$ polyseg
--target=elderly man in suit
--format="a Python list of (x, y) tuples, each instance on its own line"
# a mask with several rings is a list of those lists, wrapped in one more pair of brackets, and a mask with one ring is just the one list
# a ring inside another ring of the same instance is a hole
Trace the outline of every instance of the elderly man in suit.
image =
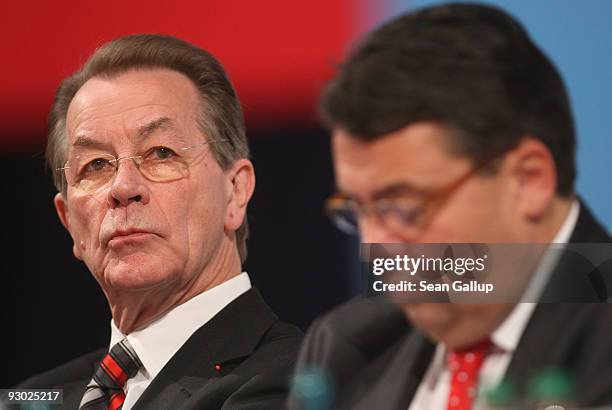
[(104, 292), (112, 313), (110, 346), (23, 382), (21, 388), (59, 388), (64, 390), (64, 409), (211, 408), (278, 408), (282, 404), (286, 382), (294, 362), (301, 336), (297, 328), (280, 322), (251, 284), (248, 274), (240, 271), (246, 255), (246, 211), (255, 183), (239, 100), (221, 65), (211, 54), (177, 38), (156, 35), (134, 35), (116, 39), (99, 48), (78, 72), (64, 80), (58, 90), (51, 113), (47, 155), (59, 191), (54, 200), (60, 220), (72, 237), (74, 255), (85, 263)]
[[(560, 75), (516, 20), (496, 8), (468, 4), (446, 4), (406, 14), (376, 29), (354, 48), (322, 96), (321, 110), (323, 121), (331, 128), (335, 170), (339, 194), (330, 201), (328, 210), (342, 227), (356, 229), (364, 243), (532, 243), (611, 242), (608, 234), (574, 193), (575, 137), (569, 102)], [(369, 298), (352, 301), (316, 321), (308, 332), (298, 360), (297, 375), (323, 374), (335, 391), (332, 409), (388, 409), (431, 410), (472, 408), (480, 379), (494, 385), (506, 378), (516, 387), (518, 395), (538, 369), (553, 367), (570, 373), (574, 380), (573, 402), (583, 406), (612, 404), (612, 310), (607, 303), (610, 282), (610, 268), (593, 272), (579, 258), (564, 257), (554, 266), (535, 270), (544, 287), (535, 290), (535, 273), (528, 285), (535, 301), (556, 303), (377, 303)], [(303, 407), (310, 397), (297, 383), (290, 402), (293, 408)]]

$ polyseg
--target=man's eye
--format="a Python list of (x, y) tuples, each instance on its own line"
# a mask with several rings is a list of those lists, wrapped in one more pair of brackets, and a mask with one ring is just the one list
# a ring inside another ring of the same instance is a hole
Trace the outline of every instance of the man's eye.
[(160, 160), (169, 159), (177, 155), (175, 153), (172, 149), (165, 147), (155, 147), (150, 150), (150, 154), (148, 156), (149, 158), (156, 159)]
[(86, 172), (96, 172), (101, 171), (106, 169), (106, 168), (111, 166), (109, 160), (102, 158), (97, 158), (93, 160), (89, 162), (88, 162), (84, 170)]
[(381, 216), (385, 218), (390, 218), (397, 222), (402, 224), (409, 225), (415, 223), (418, 219), (423, 211), (423, 208), (419, 206), (407, 206), (404, 204), (381, 204), (378, 210)]
[(399, 219), (402, 223), (407, 224), (415, 224), (423, 212), (423, 208), (414, 208), (412, 209), (399, 209), (395, 210), (395, 217)]

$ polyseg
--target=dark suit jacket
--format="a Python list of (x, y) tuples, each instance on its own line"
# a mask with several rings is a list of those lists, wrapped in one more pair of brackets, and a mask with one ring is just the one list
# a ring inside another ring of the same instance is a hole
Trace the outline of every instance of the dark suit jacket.
[[(154, 379), (132, 409), (281, 409), (288, 390), (288, 383), (302, 336), (301, 332), (295, 327), (281, 322), (264, 301), (257, 289), (251, 289), (232, 302), (191, 336)], [(64, 389), (64, 405), (60, 408), (77, 409), (86, 387), (99, 363), (108, 350), (103, 349), (79, 358), (57, 368), (24, 381), (18, 388), (51, 388)], [(221, 366), (220, 372), (214, 368), (217, 364)]]
[[(336, 394), (332, 409), (407, 409), (433, 357), (435, 346), (420, 330), (411, 327), (404, 315), (395, 305), (367, 299), (358, 299), (342, 306), (314, 323), (308, 332), (298, 358), (296, 375), (316, 369), (331, 379)], [(577, 403), (583, 406), (612, 405), (612, 303), (584, 303), (605, 301), (608, 296), (611, 273), (610, 265), (595, 269), (585, 260), (576, 255), (564, 255), (558, 264), (542, 297), (544, 301), (570, 301), (582, 303), (539, 303), (525, 329), (505, 375), (521, 388), (535, 369), (552, 366), (570, 371), (575, 378)], [(570, 242), (611, 242), (608, 235), (582, 204), (580, 215)], [(289, 403), (292, 410), (301, 408), (293, 391)]]

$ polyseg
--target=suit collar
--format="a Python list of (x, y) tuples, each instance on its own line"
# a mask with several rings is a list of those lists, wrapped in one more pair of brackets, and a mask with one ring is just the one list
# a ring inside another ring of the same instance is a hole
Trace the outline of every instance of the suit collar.
[[(176, 408), (195, 393), (196, 391), (220, 380), (225, 364), (230, 368), (232, 363), (251, 354), (255, 349), (267, 331), (278, 319), (265, 302), (258, 291), (252, 288), (228, 305), (212, 319), (194, 333), (165, 366), (151, 383), (136, 403), (132, 409), (159, 408)], [(217, 364), (221, 369), (220, 373), (216, 368)]]
[(342, 408), (361, 410), (376, 408), (380, 408), (383, 403), (385, 408), (408, 408), (419, 386), (434, 355), (436, 346), (419, 330), (415, 329), (405, 336), (398, 345), (385, 353), (384, 357), (373, 364), (350, 390), (350, 396), (358, 397), (349, 397), (348, 404)]
[[(576, 246), (582, 245), (575, 245), (574, 249), (570, 248), (562, 254), (539, 300), (543, 303), (552, 303), (567, 302), (588, 303), (605, 301), (608, 297), (606, 289), (610, 280), (609, 274), (595, 267), (588, 257), (582, 256)], [(590, 244), (610, 242), (611, 238), (606, 231), (594, 217), (584, 202), (580, 202), (580, 211), (576, 225), (569, 240), (569, 244)]]
[(257, 289), (252, 288), (228, 306), (202, 328), (202, 338), (207, 344), (211, 358), (217, 364), (222, 364), (226, 362), (248, 356), (252, 353), (268, 329), (278, 318), (265, 302)]
[[(598, 291), (605, 290), (605, 283), (600, 282), (610, 275), (609, 271), (596, 269), (587, 263), (586, 259), (568, 252), (559, 261), (543, 294), (521, 338), (518, 346), (507, 371), (506, 376), (511, 379), (517, 381), (525, 380), (531, 370), (538, 367), (538, 361), (541, 361), (540, 365), (545, 365), (547, 360), (561, 365), (569, 340), (559, 344), (559, 335), (569, 335), (568, 326), (572, 324), (572, 317), (580, 312), (587, 304), (559, 303), (546, 303), (555, 301), (594, 302), (600, 302), (602, 298)], [(606, 231), (594, 217), (584, 202), (581, 201), (578, 220), (570, 238), (569, 243), (603, 243), (610, 242), (610, 238)]]
[(570, 243), (587, 243), (610, 242), (610, 236), (606, 230), (594, 216), (583, 200), (579, 199), (580, 205), (580, 212), (576, 226), (570, 238)]

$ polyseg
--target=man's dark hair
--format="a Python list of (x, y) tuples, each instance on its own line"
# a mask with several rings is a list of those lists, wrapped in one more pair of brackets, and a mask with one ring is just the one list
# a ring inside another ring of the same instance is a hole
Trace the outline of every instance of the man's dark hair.
[(396, 18), (372, 32), (350, 53), (335, 79), (328, 84), (321, 101), (320, 115), (329, 128), (340, 128), (358, 138), (373, 140), (416, 122), (431, 121), (445, 125), (454, 132), (453, 148), (460, 154), (478, 160), (511, 146), (525, 136), (531, 136), (543, 142), (552, 153), (558, 174), (557, 193), (564, 197), (572, 194), (575, 175), (575, 134), (570, 105), (562, 79), (553, 65), (532, 41), (522, 26), (507, 14), (493, 7), (471, 4), (449, 4), (428, 8)]

